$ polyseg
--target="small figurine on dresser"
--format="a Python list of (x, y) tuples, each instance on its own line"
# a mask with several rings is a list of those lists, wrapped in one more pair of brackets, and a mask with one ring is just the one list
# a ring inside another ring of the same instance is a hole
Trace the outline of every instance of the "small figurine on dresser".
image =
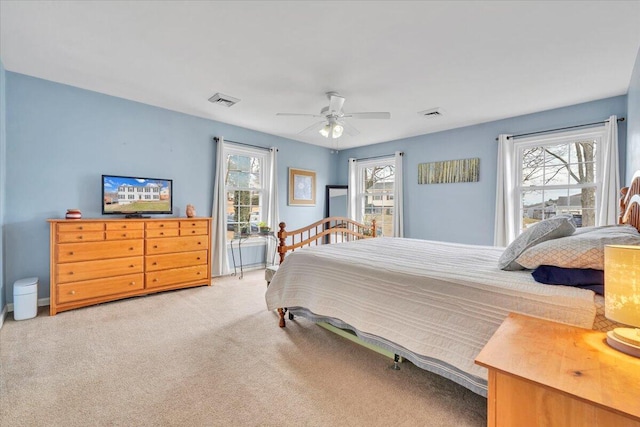
[(81, 211), (78, 209), (68, 209), (65, 217), (67, 219), (81, 219), (82, 217)]
[(186, 208), (186, 216), (190, 218), (195, 217), (196, 215), (195, 207), (191, 204), (188, 204)]

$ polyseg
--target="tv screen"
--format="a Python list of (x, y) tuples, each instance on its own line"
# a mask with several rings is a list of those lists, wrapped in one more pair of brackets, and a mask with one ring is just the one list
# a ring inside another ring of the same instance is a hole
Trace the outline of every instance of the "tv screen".
[(172, 179), (162, 179), (127, 176), (102, 175), (102, 193), (103, 199), (102, 214), (118, 214), (130, 217), (140, 217), (147, 214), (172, 214)]

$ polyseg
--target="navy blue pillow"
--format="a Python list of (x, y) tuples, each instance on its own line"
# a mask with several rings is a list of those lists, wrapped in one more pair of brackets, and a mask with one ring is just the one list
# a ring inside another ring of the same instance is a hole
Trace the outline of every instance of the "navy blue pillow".
[(587, 269), (565, 268), (555, 266), (541, 265), (532, 272), (533, 279), (540, 283), (555, 285), (564, 285), (577, 287), (591, 290), (599, 294), (604, 295), (604, 270)]

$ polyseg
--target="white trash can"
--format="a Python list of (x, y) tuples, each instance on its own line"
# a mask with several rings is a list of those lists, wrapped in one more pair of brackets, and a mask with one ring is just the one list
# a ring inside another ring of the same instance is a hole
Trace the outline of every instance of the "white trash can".
[(38, 277), (31, 277), (18, 280), (14, 283), (13, 287), (14, 319), (18, 320), (29, 319), (37, 316), (37, 299)]

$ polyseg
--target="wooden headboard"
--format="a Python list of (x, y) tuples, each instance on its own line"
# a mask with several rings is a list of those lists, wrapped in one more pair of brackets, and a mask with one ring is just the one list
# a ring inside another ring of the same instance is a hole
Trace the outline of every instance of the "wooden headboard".
[(629, 186), (622, 188), (620, 202), (620, 212), (619, 223), (632, 225), (640, 231), (640, 171), (636, 171)]

